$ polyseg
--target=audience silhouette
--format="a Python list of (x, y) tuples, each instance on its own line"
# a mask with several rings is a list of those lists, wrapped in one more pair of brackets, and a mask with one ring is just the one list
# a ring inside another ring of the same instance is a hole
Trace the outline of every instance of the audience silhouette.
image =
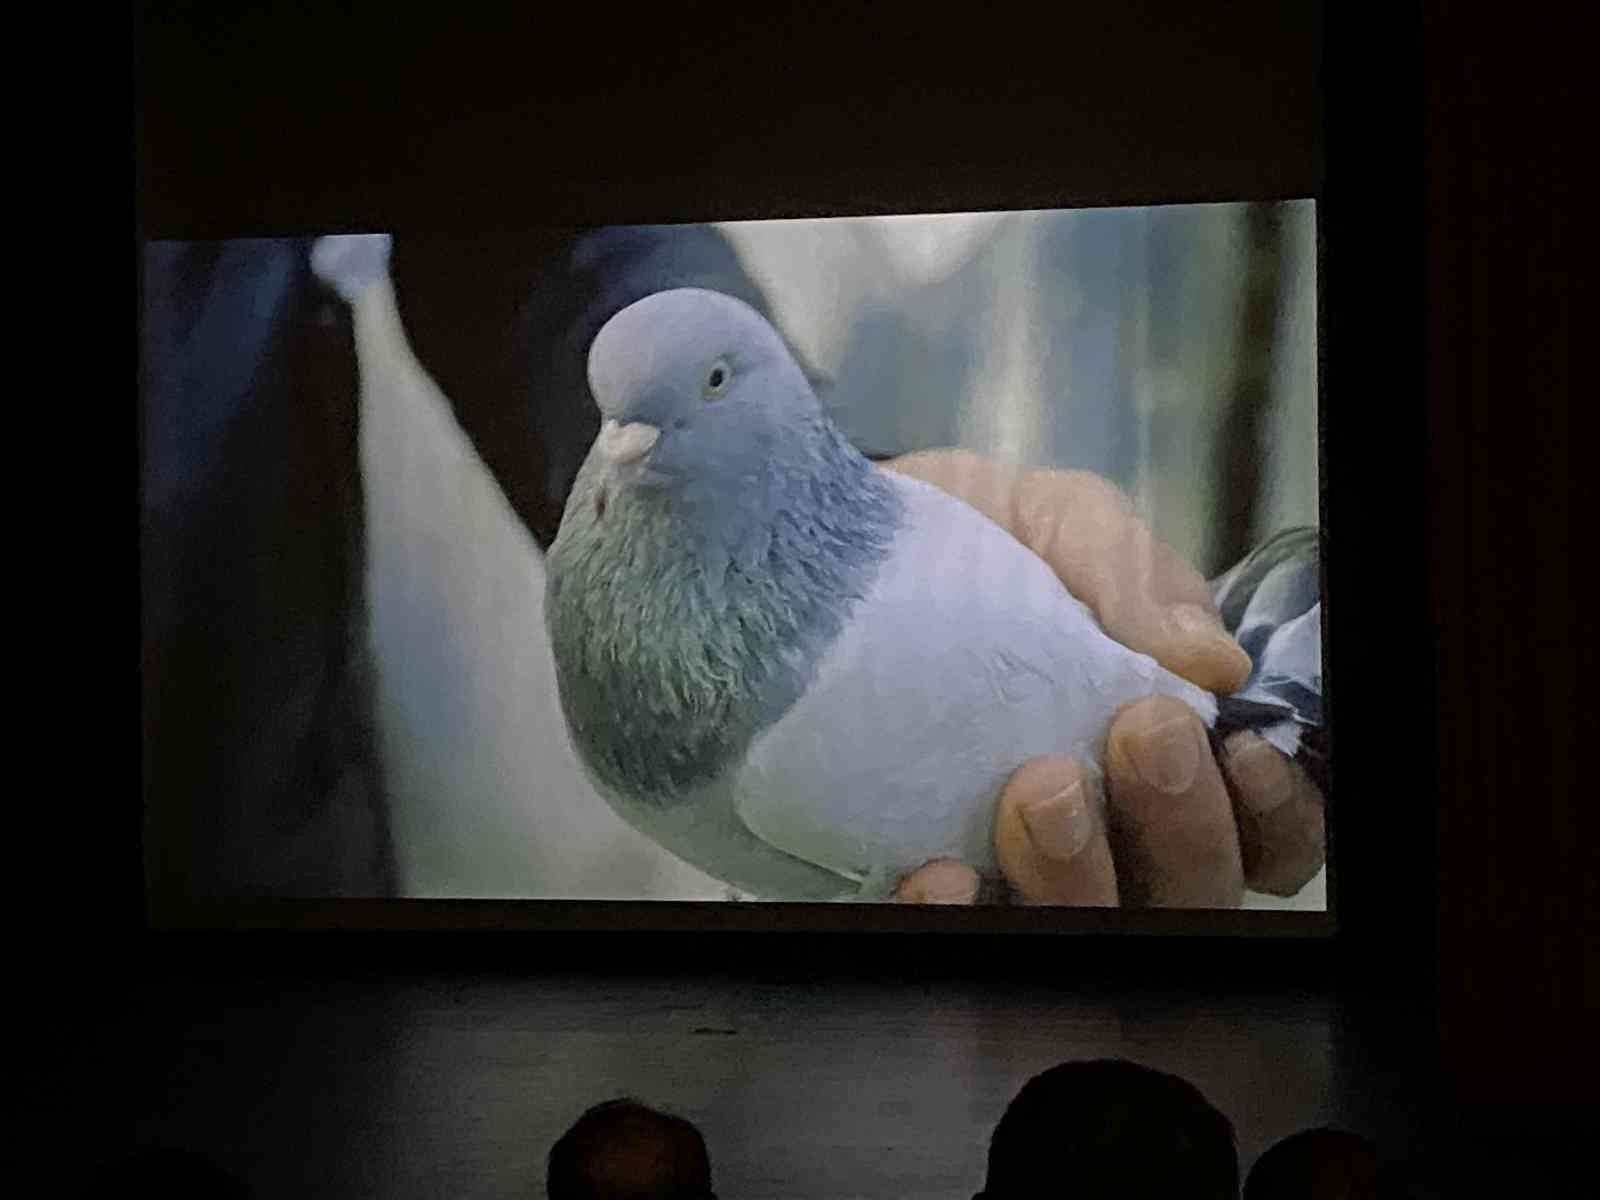
[[(1119, 1057), (1063, 1062), (1030, 1078), (1004, 1111), (990, 1139), (984, 1187), (973, 1200), (1037, 1200), (1056, 1195), (1093, 1200), (1116, 1197), (1120, 1200), (1236, 1200), (1240, 1195), (1240, 1169), (1233, 1125), (1191, 1082)], [(550, 1200), (716, 1200), (707, 1142), (693, 1122), (623, 1095), (588, 1108), (550, 1148), (545, 1187)], [(1395, 1193), (1391, 1174), (1381, 1174), (1377, 1148), (1363, 1136), (1330, 1126), (1305, 1130), (1276, 1143), (1255, 1162), (1243, 1187), (1242, 1200), (1370, 1200)], [(204, 1155), (188, 1149), (157, 1148), (138, 1151), (99, 1171), (83, 1199), (157, 1193), (171, 1200), (250, 1200), (252, 1189)], [(1405, 1195), (1429, 1194), (1402, 1187)]]
[(620, 1097), (588, 1108), (550, 1150), (547, 1169), (548, 1200), (715, 1200), (708, 1151), (700, 1131), (689, 1120), (653, 1109), (630, 1097)]
[[(1232, 1122), (1189, 1081), (1122, 1058), (1062, 1062), (1030, 1079), (1010, 1103), (990, 1138), (985, 1185), (973, 1200), (1030, 1200), (1051, 1195), (1128, 1200), (1233, 1200), (1240, 1195), (1240, 1168)], [(550, 1149), (546, 1180), (549, 1200), (715, 1200), (707, 1141), (693, 1123), (625, 1095), (588, 1108)], [(1369, 1200), (1382, 1195), (1377, 1147), (1359, 1134), (1328, 1127), (1306, 1130), (1278, 1142), (1253, 1165), (1243, 1190), (1243, 1200)]]
[(1242, 1200), (1372, 1200), (1379, 1195), (1379, 1160), (1375, 1146), (1363, 1136), (1339, 1129), (1325, 1127), (1306, 1130), (1279, 1141), (1257, 1160), (1248, 1175)]
[(1191, 1084), (1178, 1077), (1119, 1058), (1062, 1063), (1031, 1078), (1009, 1105), (990, 1139), (985, 1187), (974, 1200), (1022, 1200), (1052, 1194), (1132, 1200), (1184, 1197), (1188, 1200), (1235, 1200), (1239, 1186), (1239, 1166), (1232, 1123)]

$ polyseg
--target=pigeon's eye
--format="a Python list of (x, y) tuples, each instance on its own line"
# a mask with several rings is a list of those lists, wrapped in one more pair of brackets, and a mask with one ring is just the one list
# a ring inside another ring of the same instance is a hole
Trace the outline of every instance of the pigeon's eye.
[(707, 399), (713, 399), (724, 393), (731, 377), (731, 370), (725, 360), (718, 360), (711, 368), (706, 377), (704, 388), (704, 392)]

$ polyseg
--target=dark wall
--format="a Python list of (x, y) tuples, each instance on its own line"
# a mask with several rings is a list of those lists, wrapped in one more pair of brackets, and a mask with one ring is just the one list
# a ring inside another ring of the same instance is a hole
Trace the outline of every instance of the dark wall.
[(1578, 176), (1593, 168), (1591, 63), (1582, 60), (1558, 5), (1498, 15), (1430, 4), (1424, 34), (1429, 483), (1427, 560), (1433, 573), (1439, 707), (1439, 994), (1443, 1051), (1451, 1082), (1473, 1102), (1487, 1106), (1592, 1101), (1600, 986), (1600, 911), (1597, 901), (1595, 786), (1582, 769), (1583, 744), (1594, 719), (1595, 626), (1592, 605), (1579, 589), (1585, 556), (1579, 504), (1590, 489), (1577, 478), (1593, 388), (1579, 389), (1573, 358), (1587, 278), (1576, 209)]
[(1077, 11), (1064, 27), (1015, 19), (932, 21), (914, 5), (652, 5), (623, 19), (574, 6), (517, 17), (383, 14), (288, 19), (268, 5), (241, 19), (182, 4), (154, 8), (145, 35), (145, 220), (151, 233), (191, 236), (359, 228), (381, 214), (391, 228), (519, 230), (533, 220), (576, 223), (823, 213), (921, 210), (1308, 195), (1318, 184), (1318, 7), (1249, 3), (1203, 13), (1170, 3), (1097, 6)]

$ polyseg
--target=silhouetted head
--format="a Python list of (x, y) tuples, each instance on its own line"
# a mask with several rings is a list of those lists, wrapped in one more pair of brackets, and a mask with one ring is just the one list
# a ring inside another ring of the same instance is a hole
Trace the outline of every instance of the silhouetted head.
[(591, 344), (588, 362), (589, 384), (604, 421), (596, 447), (615, 465), (624, 481), (658, 487), (716, 477), (732, 486), (760, 472), (822, 414), (808, 380), (781, 337), (756, 310), (738, 299), (705, 289), (683, 288), (656, 293), (625, 307), (608, 321)]
[(1257, 1160), (1250, 1172), (1244, 1190), (1244, 1200), (1372, 1200), (1379, 1195), (1379, 1160), (1374, 1144), (1356, 1134), (1332, 1128), (1309, 1129), (1278, 1142)]
[(1029, 1200), (1046, 1197), (1130, 1200), (1235, 1200), (1240, 1174), (1231, 1122), (1186, 1080), (1122, 1060), (1097, 1060), (1062, 1064), (1033, 1077), (1011, 1102), (991, 1138), (985, 1187), (975, 1200)]
[(713, 1200), (710, 1165), (704, 1139), (693, 1124), (682, 1118), (659, 1112), (631, 1098), (619, 1098), (589, 1108), (555, 1144), (548, 1157), (547, 1184), (548, 1200)]

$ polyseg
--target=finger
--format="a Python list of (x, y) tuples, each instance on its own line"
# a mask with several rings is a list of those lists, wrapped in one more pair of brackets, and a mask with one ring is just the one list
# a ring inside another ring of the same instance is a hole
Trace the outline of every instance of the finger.
[(1071, 757), (1047, 756), (1028, 761), (1011, 776), (998, 799), (993, 840), (998, 864), (1019, 899), (1025, 904), (1115, 907), (1119, 901), (1116, 872), (1107, 841), (1098, 779)]
[(1087, 471), (1031, 471), (1019, 482), (1018, 519), (1024, 542), (1041, 555), (1074, 594), (1090, 607), (1108, 633), (1125, 645), (1149, 655), (1170, 670), (1211, 691), (1226, 693), (1241, 687), (1250, 672), (1250, 660), (1238, 643), (1224, 630), (1204, 578), (1138, 516), (1122, 493), (1107, 481)]
[(1002, 527), (1038, 553), (1023, 535), (1018, 517), (1017, 502), (1027, 469), (961, 449), (939, 448), (905, 454), (880, 463), (883, 468), (920, 480), (962, 500)]
[(1243, 731), (1231, 735), (1223, 744), (1222, 763), (1231, 787), (1240, 840), (1246, 884), (1256, 891), (1282, 896), (1294, 896), (1316, 875), (1326, 860), (1325, 799), (1301, 766), (1255, 733)]
[(933, 860), (905, 876), (894, 891), (892, 899), (902, 903), (968, 905), (976, 903), (980, 887), (980, 877), (972, 867), (953, 859)]
[(1125, 645), (1151, 656), (1170, 670), (1207, 689), (1227, 693), (1241, 686), (1251, 670), (1249, 658), (1221, 625), (1205, 580), (1137, 516), (1127, 498), (1112, 484), (1092, 472), (1017, 467), (962, 450), (937, 449), (902, 456), (885, 464), (888, 468), (918, 478), (966, 501), (1001, 525), (1042, 558), (1075, 596), (1088, 605), (1107, 632)]
[(1130, 704), (1113, 720), (1108, 737), (1107, 780), (1110, 836), (1124, 906), (1237, 908), (1243, 900), (1244, 881), (1239, 838), (1232, 805), (1202, 722), (1188, 706), (1171, 697), (1155, 696)]

